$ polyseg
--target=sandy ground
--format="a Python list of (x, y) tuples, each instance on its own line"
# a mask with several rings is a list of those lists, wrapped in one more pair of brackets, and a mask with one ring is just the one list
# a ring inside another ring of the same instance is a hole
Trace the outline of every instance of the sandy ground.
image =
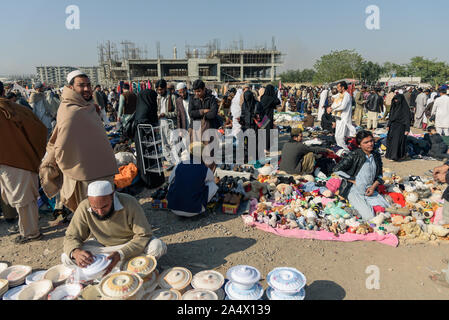
[[(163, 269), (175, 266), (183, 266), (188, 268), (194, 273), (207, 269), (214, 269), (225, 275), (228, 268), (241, 264), (248, 264), (256, 267), (261, 271), (263, 279), (273, 268), (282, 266), (295, 267), (304, 273), (307, 278), (306, 299), (449, 299), (449, 289), (428, 279), (432, 272), (439, 272), (448, 265), (449, 251), (449, 242), (441, 241), (421, 244), (401, 242), (397, 248), (373, 242), (359, 242), (347, 243), (283, 238), (245, 226), (240, 217), (222, 214), (211, 214), (197, 221), (181, 221), (168, 211), (152, 210), (148, 201), (151, 191), (146, 189), (138, 197), (154, 230), (154, 234), (168, 244), (168, 254), (159, 260), (159, 267)], [(66, 226), (62, 225), (54, 227), (49, 226), (49, 215), (41, 215), (40, 224), (45, 236), (43, 240), (23, 245), (15, 245), (12, 241), (15, 236), (7, 236), (7, 223), (0, 217), (0, 261), (12, 264), (29, 264), (35, 269), (45, 269), (60, 263), (60, 258)], [(396, 164), (386, 160), (383, 165), (402, 175), (412, 174), (421, 175), (441, 163), (436, 161), (413, 160)], [(366, 272), (368, 266), (377, 266), (379, 271), (379, 289), (367, 289), (366, 283), (369, 276)], [(266, 280), (262, 280), (263, 287), (267, 287)]]

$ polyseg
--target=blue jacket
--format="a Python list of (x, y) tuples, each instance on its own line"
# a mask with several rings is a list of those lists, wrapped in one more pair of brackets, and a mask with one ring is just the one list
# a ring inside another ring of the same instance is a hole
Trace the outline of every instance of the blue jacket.
[(202, 207), (206, 208), (207, 204), (209, 188), (205, 183), (208, 168), (203, 164), (186, 164), (181, 162), (176, 169), (174, 179), (169, 187), (167, 196), (168, 206), (169, 209), (193, 213), (200, 213), (203, 211)]

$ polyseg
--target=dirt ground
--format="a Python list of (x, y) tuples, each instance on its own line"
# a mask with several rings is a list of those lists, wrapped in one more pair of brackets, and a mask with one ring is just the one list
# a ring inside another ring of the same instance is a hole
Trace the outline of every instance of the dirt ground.
[[(183, 266), (188, 268), (194, 273), (207, 269), (214, 269), (225, 275), (228, 268), (241, 264), (248, 264), (258, 268), (264, 278), (274, 268), (283, 266), (296, 268), (304, 273), (307, 278), (306, 299), (445, 299), (449, 299), (449, 289), (429, 279), (429, 275), (448, 267), (449, 249), (449, 242), (439, 241), (428, 243), (405, 243), (401, 241), (399, 246), (395, 248), (374, 242), (354, 242), (350, 243), (282, 238), (244, 225), (241, 217), (222, 214), (211, 214), (197, 221), (181, 221), (168, 211), (152, 210), (148, 201), (152, 190), (146, 190), (138, 196), (156, 235), (168, 244), (168, 254), (159, 260), (159, 267), (163, 269), (175, 266)], [(45, 235), (43, 240), (23, 245), (15, 245), (12, 241), (15, 236), (8, 236), (6, 222), (0, 217), (0, 261), (12, 264), (29, 264), (35, 269), (45, 269), (60, 263), (60, 258), (66, 226), (60, 225), (52, 228), (49, 224), (50, 215), (40, 215), (40, 225)], [(437, 161), (413, 160), (395, 164), (385, 159), (384, 166), (404, 176), (410, 174), (421, 175), (441, 163)], [(367, 289), (366, 282), (371, 273), (366, 273), (367, 267), (373, 265), (379, 268), (379, 289)], [(267, 285), (263, 279), (262, 283), (265, 289)]]

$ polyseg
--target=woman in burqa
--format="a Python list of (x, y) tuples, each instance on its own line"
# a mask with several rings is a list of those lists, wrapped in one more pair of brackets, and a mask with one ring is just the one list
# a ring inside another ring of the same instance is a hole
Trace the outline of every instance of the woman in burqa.
[(410, 131), (410, 123), (411, 115), (409, 106), (405, 99), (404, 95), (401, 94), (397, 94), (392, 101), (388, 126), (386, 158), (395, 161), (403, 160), (406, 156), (407, 152), (406, 144), (407, 136)]
[[(160, 174), (156, 172), (145, 172), (142, 160), (145, 162), (145, 167), (150, 167), (156, 164), (156, 160), (142, 157), (142, 149), (138, 139), (138, 135), (137, 124), (150, 124), (154, 126), (158, 126), (157, 103), (157, 93), (153, 90), (147, 89), (140, 92), (138, 96), (136, 108), (134, 125), (136, 126), (135, 135), (134, 139), (137, 153), (137, 164), (140, 176), (143, 181), (148, 188), (156, 188), (165, 183), (165, 177), (163, 172)], [(151, 146), (148, 146), (148, 151), (152, 152)], [(142, 135), (143, 131), (141, 131), (141, 139), (145, 139)], [(148, 138), (151, 135), (147, 134)]]
[(270, 84), (266, 86), (265, 91), (261, 97), (260, 102), (261, 112), (260, 117), (261, 121), (266, 115), (270, 121), (269, 125), (265, 128), (266, 130), (266, 151), (270, 152), (270, 130), (273, 129), (274, 121), (274, 111), (282, 102), (277, 98), (274, 86)]

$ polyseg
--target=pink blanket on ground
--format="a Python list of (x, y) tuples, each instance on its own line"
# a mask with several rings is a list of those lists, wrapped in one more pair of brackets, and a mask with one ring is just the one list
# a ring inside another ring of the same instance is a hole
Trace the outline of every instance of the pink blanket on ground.
[[(399, 242), (398, 237), (392, 234), (380, 235), (376, 233), (372, 233), (364, 235), (349, 233), (342, 234), (337, 237), (333, 233), (325, 231), (313, 231), (297, 229), (287, 229), (285, 230), (278, 228), (275, 229), (264, 223), (252, 222), (251, 225), (263, 231), (269, 232), (279, 236), (292, 238), (307, 239), (311, 239), (331, 241), (341, 241), (345, 242), (362, 241), (377, 241), (377, 242), (395, 247), (397, 247)], [(243, 220), (248, 221), (249, 219)]]

